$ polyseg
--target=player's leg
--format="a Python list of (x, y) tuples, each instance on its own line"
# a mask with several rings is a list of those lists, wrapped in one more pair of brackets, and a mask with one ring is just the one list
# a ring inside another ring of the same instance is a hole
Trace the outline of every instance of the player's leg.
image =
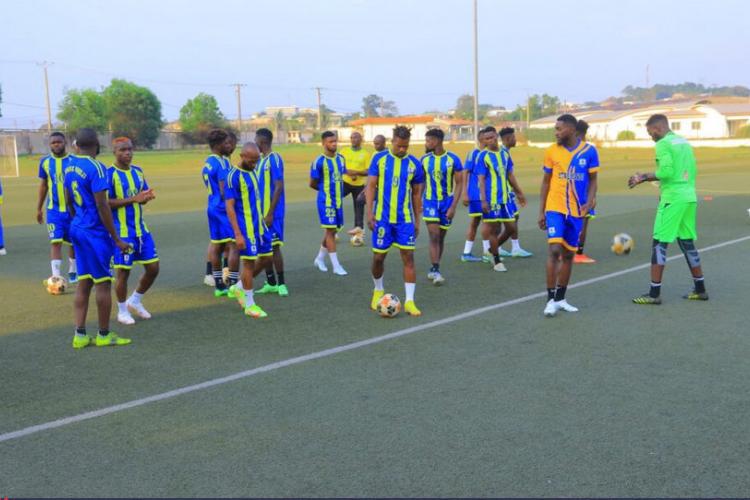
[(336, 236), (343, 226), (344, 222), (343, 213), (343, 209), (340, 208), (336, 210), (335, 227), (326, 227), (326, 247), (328, 251), (328, 256), (331, 262), (334, 274), (344, 276), (348, 274), (339, 261), (336, 249)]
[[(227, 259), (228, 275), (227, 286), (231, 286), (235, 284), (239, 281), (239, 269), (240, 263), (239, 252), (234, 242), (227, 243)], [(224, 276), (223, 269), (222, 271), (222, 277)]]
[(116, 263), (115, 272), (115, 295), (117, 300), (118, 306), (117, 321), (126, 325), (131, 325), (135, 323), (135, 321), (128, 309), (127, 300), (127, 284), (130, 273), (130, 267), (119, 267)]
[(684, 255), (692, 276), (694, 283), (693, 290), (683, 296), (683, 298), (691, 300), (708, 300), (708, 295), (706, 291), (704, 278), (699, 254), (694, 242), (697, 237), (696, 217), (697, 213), (697, 203), (685, 203), (677, 238), (678, 244)]
[(250, 258), (243, 257), (242, 262), (242, 287), (244, 290), (244, 314), (253, 318), (260, 318), (267, 317), (267, 313), (254, 301), (253, 281), (255, 276), (261, 272), (267, 267), (269, 259), (266, 257), (258, 259), (254, 257)]
[(352, 192), (352, 199), (354, 204), (355, 220), (354, 224), (356, 229), (360, 232), (364, 232), (364, 222), (365, 200), (361, 195), (364, 190), (364, 186), (362, 185), (360, 186), (355, 186)]
[(143, 297), (153, 284), (158, 276), (160, 269), (160, 265), (158, 259), (143, 263), (144, 272), (139, 281), (138, 285), (127, 301), (127, 307), (142, 319), (150, 319), (151, 315), (142, 302)]
[(561, 245), (561, 253), (557, 277), (557, 286), (555, 292), (555, 305), (558, 310), (562, 310), (568, 312), (578, 312), (579, 309), (569, 304), (566, 299), (566, 292), (571, 276), (574, 256), (576, 251), (583, 222), (583, 218), (575, 217), (565, 217), (563, 223), (563, 229)]
[(461, 258), (462, 262), (481, 262), (481, 257), (476, 257), (472, 254), (472, 250), (481, 219), (481, 203), (478, 208), (476, 202), (470, 200), (468, 209), (469, 213), (469, 224), (467, 228), (465, 246)]
[(483, 230), (489, 239), (489, 249), (490, 261), (493, 265), (493, 270), (499, 272), (504, 272), (508, 270), (503, 263), (499, 253), (500, 244), (501, 224), (499, 211), (494, 210), (484, 216)]
[(50, 261), (52, 276), (55, 277), (61, 277), (62, 255), (62, 240), (57, 241), (52, 241), (50, 245)]
[(227, 295), (227, 288), (223, 278), (222, 263), (222, 259), (226, 243), (221, 243), (213, 242), (211, 257), (212, 274), (214, 281), (214, 288), (215, 286), (214, 295), (216, 297), (222, 297)]
[(69, 283), (77, 283), (77, 266), (75, 252), (73, 247), (70, 243), (68, 246), (68, 258), (69, 262), (68, 273)]
[(660, 291), (661, 292), (663, 272), (667, 261), (667, 253), (668, 245), (677, 239), (682, 215), (680, 210), (676, 210), (674, 204), (666, 203), (660, 203), (657, 209), (654, 224), (650, 273), (651, 282), (649, 292), (634, 298), (633, 303), (644, 305), (661, 305)]
[[(439, 249), (438, 254), (438, 263), (442, 260), (442, 256), (444, 252), (445, 239), (447, 234), (447, 231), (451, 224), (445, 225), (441, 224), (439, 231), (438, 245)], [(440, 271), (439, 266), (433, 279), (433, 285), (441, 285), (445, 279)]]
[(284, 261), (282, 251), (282, 244), (273, 244), (273, 255), (270, 260), (275, 271), (277, 280), (278, 290), (278, 294), (281, 296), (288, 296), (289, 292), (285, 282), (284, 267)]
[(548, 211), (545, 214), (548, 248), (546, 264), (546, 279), (547, 301), (543, 312), (545, 316), (550, 317), (555, 316), (559, 310), (555, 301), (563, 251), (562, 247), (564, 228), (564, 217), (562, 213)]
[(384, 294), (384, 284), (383, 280), (384, 270), (384, 263), (388, 252), (393, 244), (393, 236), (390, 230), (390, 224), (385, 222), (376, 222), (372, 234), (372, 243), (373, 257), (371, 271), (374, 285), (373, 294), (371, 300), (371, 309), (376, 311), (378, 302)]
[(215, 285), (213, 274), (212, 256), (214, 252), (213, 247), (214, 243), (209, 242), (207, 249), (206, 256), (206, 267), (204, 279), (204, 284), (208, 286), (214, 287)]
[(403, 265), (403, 274), (405, 290), (405, 296), (404, 309), (406, 313), (412, 316), (417, 316), (421, 315), (421, 311), (417, 307), (414, 301), (414, 297), (416, 285), (416, 273), (414, 261), (414, 251), (411, 249), (400, 248), (400, 253)]
[[(2, 221), (2, 217), (1, 212), (0, 212), (0, 256), (5, 255), (7, 254), (7, 250), (5, 248), (4, 237), (4, 233)], [(0, 204), (0, 211), (1, 211), (1, 202)]]
[(594, 263), (597, 261), (584, 253), (584, 248), (586, 241), (587, 237), (587, 233), (588, 227), (590, 222), (593, 217), (589, 215), (584, 218), (583, 226), (579, 240), (579, 245), (578, 249), (574, 258), (574, 263), (582, 264), (589, 263)]
[(74, 310), (75, 332), (73, 343), (73, 348), (80, 348), (85, 347), (91, 343), (91, 339), (86, 332), (86, 319), (88, 310), (90, 293), (93, 286), (93, 281), (89, 279), (81, 280), (76, 288), (74, 303)]
[(428, 233), (429, 243), (429, 253), (431, 265), (430, 269), (427, 275), (428, 279), (433, 280), (434, 284), (435, 277), (440, 274), (439, 263), (440, 265), (440, 227), (438, 221), (428, 221), (426, 224)]

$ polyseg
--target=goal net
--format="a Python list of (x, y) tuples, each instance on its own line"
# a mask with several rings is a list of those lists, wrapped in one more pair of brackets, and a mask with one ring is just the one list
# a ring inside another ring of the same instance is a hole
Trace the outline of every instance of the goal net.
[(15, 135), (0, 135), (0, 177), (19, 177), (19, 167)]

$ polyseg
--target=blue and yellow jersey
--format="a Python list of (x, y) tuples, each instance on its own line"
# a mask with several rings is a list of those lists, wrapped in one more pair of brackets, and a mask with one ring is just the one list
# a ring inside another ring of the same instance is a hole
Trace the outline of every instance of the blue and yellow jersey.
[(243, 235), (252, 243), (267, 231), (263, 218), (262, 199), (257, 172), (238, 168), (232, 168), (226, 178), (225, 199), (234, 199), (234, 205), (238, 224)]
[(3, 201), (3, 194), (2, 183), (0, 180), (0, 205), (2, 205)]
[(464, 168), (468, 173), (467, 186), (467, 197), (469, 201), (479, 201), (480, 199), (478, 182), (478, 178), (474, 172), (474, 168), (476, 164), (476, 161), (482, 150), (475, 147), (467, 156)]
[(373, 155), (367, 174), (378, 178), (377, 191), (374, 210), (376, 220), (392, 223), (398, 223), (413, 222), (414, 217), (412, 202), (412, 186), (416, 184), (423, 184), (425, 180), (424, 169), (418, 160), (412, 155), (407, 155), (402, 158), (396, 157), (388, 149)]
[(221, 212), (225, 211), (225, 207), (224, 200), (221, 195), (220, 186), (220, 182), (225, 182), (226, 177), (231, 168), (231, 164), (227, 158), (212, 153), (205, 161), (202, 171), (203, 182), (208, 192), (208, 208), (217, 210)]
[(109, 186), (107, 178), (107, 168), (104, 164), (89, 156), (70, 155), (70, 161), (64, 171), (64, 185), (69, 194), (69, 199), (73, 204), (75, 214), (70, 225), (83, 229), (106, 231), (98, 213), (94, 194), (100, 192), (109, 190)]
[(459, 157), (451, 152), (447, 151), (440, 155), (436, 155), (432, 152), (425, 155), (420, 159), (425, 175), (425, 188), (423, 196), (425, 200), (436, 201), (440, 201), (453, 195), (454, 185), (454, 173), (463, 171), (463, 166)]
[(552, 211), (576, 217), (581, 217), (581, 208), (587, 201), (590, 174), (599, 171), (599, 162), (597, 150), (594, 146), (588, 143), (579, 141), (575, 147), (569, 150), (564, 146), (556, 144), (549, 147), (545, 152), (543, 169), (545, 173), (551, 174), (550, 186), (545, 207), (546, 211)]
[(67, 213), (67, 207), (64, 192), (64, 173), (65, 167), (71, 162), (71, 156), (67, 155), (58, 158), (53, 155), (47, 155), (40, 159), (38, 177), (46, 181), (48, 190), (47, 199), (47, 210), (57, 211), (63, 213)]
[(508, 175), (513, 172), (514, 167), (510, 153), (507, 148), (503, 147), (500, 150), (494, 151), (487, 149), (481, 152), (476, 161), (474, 168), (475, 175), (483, 175), (485, 178), (485, 199), (491, 205), (503, 205), (508, 203), (511, 189), (508, 180)]
[[(267, 215), (270, 209), (271, 201), (275, 193), (277, 181), (284, 182), (284, 164), (283, 160), (279, 154), (275, 152), (271, 152), (270, 154), (261, 158), (258, 165), (258, 179), (262, 196), (263, 216)], [(282, 190), (274, 215), (274, 219), (284, 218), (285, 202), (285, 194)]]
[[(140, 167), (133, 165), (126, 171), (113, 165), (108, 168), (107, 173), (109, 185), (109, 199), (126, 199), (134, 196), (141, 192), (149, 189), (148, 184)], [(135, 203), (112, 210), (113, 218), (116, 230), (121, 238), (130, 237), (141, 237), (149, 231), (143, 219), (142, 208), (139, 203)]]
[(334, 159), (322, 154), (312, 163), (310, 177), (318, 181), (318, 202), (320, 206), (338, 208), (342, 207), (343, 193), (343, 175), (346, 170), (345, 160), (343, 156), (337, 153)]

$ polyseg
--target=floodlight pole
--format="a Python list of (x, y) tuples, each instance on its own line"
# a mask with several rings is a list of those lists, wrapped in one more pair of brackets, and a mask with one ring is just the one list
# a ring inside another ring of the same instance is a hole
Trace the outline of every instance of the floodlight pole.
[(247, 86), (244, 84), (236, 83), (232, 85), (236, 88), (235, 89), (237, 105), (237, 128), (238, 132), (241, 138), (242, 127), (242, 123), (241, 100), (241, 87)]
[(51, 134), (52, 129), (51, 108), (49, 92), (48, 77), (48, 73), (47, 68), (53, 63), (45, 61), (38, 64), (43, 67), (44, 74), (45, 96), (46, 100), (47, 122), (47, 128), (48, 134)]
[(473, 0), (473, 41), (474, 63), (474, 138), (478, 146), (479, 115), (478, 112), (478, 33), (478, 9), (477, 0)]

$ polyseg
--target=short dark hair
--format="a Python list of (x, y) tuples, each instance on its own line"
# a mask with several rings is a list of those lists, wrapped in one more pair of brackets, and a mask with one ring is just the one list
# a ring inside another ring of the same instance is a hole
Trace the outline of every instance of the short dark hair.
[(267, 128), (261, 128), (256, 131), (256, 136), (263, 139), (269, 141), (267, 142), (271, 143), (273, 139), (273, 134), (271, 130)]
[(61, 137), (64, 141), (65, 139), (65, 134), (59, 131), (55, 131), (50, 134), (49, 139), (51, 140), (52, 137)]
[(212, 148), (221, 144), (228, 138), (228, 134), (225, 130), (221, 129), (214, 129), (209, 132), (207, 137), (208, 141), (209, 147)]
[(427, 137), (433, 137), (438, 139), (443, 142), (445, 135), (445, 134), (442, 129), (437, 128), (433, 128), (428, 130), (425, 135)]
[(581, 119), (577, 121), (576, 128), (577, 132), (582, 135), (585, 136), (589, 128), (589, 124), (585, 121)]
[(497, 133), (497, 131), (495, 127), (493, 126), (486, 126), (482, 131), (482, 133)]
[(500, 137), (503, 137), (507, 135), (513, 134), (515, 133), (515, 129), (512, 127), (505, 127), (501, 129), (499, 133)]
[(328, 130), (326, 131), (324, 131), (321, 135), (321, 140), (324, 140), (330, 137), (335, 137), (337, 134), (335, 132)]
[(576, 118), (573, 115), (569, 114), (563, 114), (557, 118), (557, 121), (559, 121), (572, 126), (576, 128), (577, 122)]
[(652, 126), (660, 122), (665, 124), (669, 127), (669, 122), (667, 117), (665, 115), (661, 114), (655, 114), (650, 117), (646, 123), (647, 126)]
[(411, 130), (407, 127), (402, 125), (398, 125), (393, 130), (393, 138), (406, 139), (410, 139), (411, 134)]
[(98, 145), (99, 143), (97, 134), (95, 130), (91, 128), (82, 128), (77, 131), (76, 136), (76, 146), (83, 148), (92, 148)]
[(231, 130), (228, 130), (227, 133), (228, 138), (230, 139), (236, 143), (238, 142), (238, 138), (236, 134)]

